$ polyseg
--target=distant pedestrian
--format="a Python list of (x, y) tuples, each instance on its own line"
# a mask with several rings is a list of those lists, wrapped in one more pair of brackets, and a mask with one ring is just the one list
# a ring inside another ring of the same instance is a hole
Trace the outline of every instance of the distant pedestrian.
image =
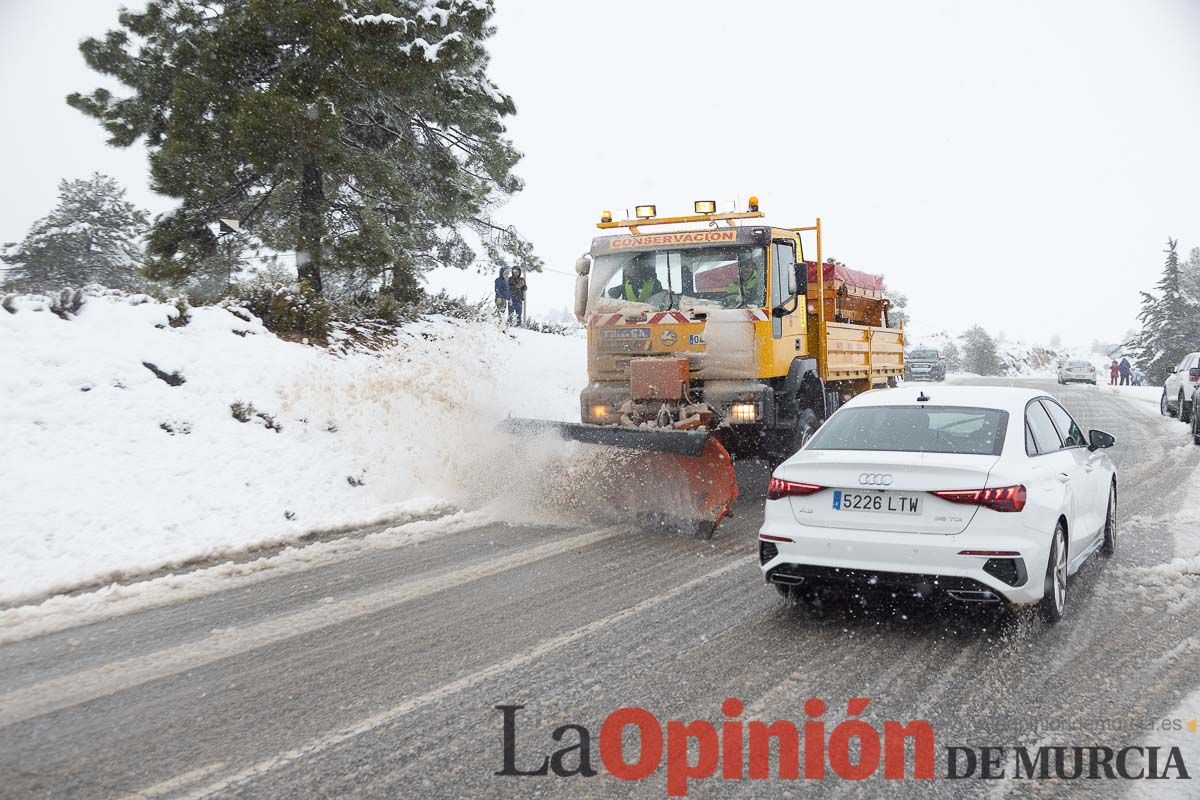
[(495, 281), (495, 304), (498, 317), (502, 325), (506, 323), (507, 318), (509, 314), (509, 307), (511, 296), (509, 280), (511, 271), (507, 268), (502, 268), (498, 276)]
[(522, 326), (524, 322), (525, 305), (527, 286), (523, 271), (520, 267), (514, 267), (511, 276), (508, 281), (510, 298), (509, 313), (509, 322), (518, 326)]
[(1131, 364), (1127, 358), (1123, 357), (1119, 363), (1120, 385), (1130, 385), (1131, 379), (1132, 368)]
[(1110, 385), (1117, 385), (1119, 373), (1119, 365), (1116, 359), (1113, 359), (1110, 368)]

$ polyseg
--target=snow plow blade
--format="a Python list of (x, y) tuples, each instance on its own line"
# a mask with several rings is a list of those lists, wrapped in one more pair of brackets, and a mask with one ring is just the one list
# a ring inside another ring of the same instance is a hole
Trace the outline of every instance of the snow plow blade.
[(501, 430), (516, 434), (535, 435), (547, 432), (558, 432), (563, 438), (589, 444), (605, 445), (645, 451), (669, 453), (686, 456), (699, 456), (703, 453), (706, 442), (711, 439), (711, 433), (705, 431), (636, 428), (611, 425), (600, 425), (533, 419), (509, 418), (500, 423)]
[(621, 508), (646, 516), (671, 520), (672, 525), (688, 528), (695, 535), (709, 539), (724, 518), (730, 515), (738, 492), (736, 474), (730, 454), (710, 431), (636, 428), (529, 419), (509, 418), (500, 424), (501, 431), (527, 436), (554, 433), (564, 439), (636, 452), (616, 460), (605, 472), (592, 478), (597, 492)]

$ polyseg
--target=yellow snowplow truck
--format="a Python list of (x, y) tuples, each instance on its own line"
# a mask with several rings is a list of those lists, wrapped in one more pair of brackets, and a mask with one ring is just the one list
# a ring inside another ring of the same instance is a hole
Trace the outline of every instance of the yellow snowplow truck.
[[(652, 493), (669, 484), (685, 484), (695, 501), (688, 515), (701, 535), (711, 535), (738, 495), (732, 458), (758, 457), (775, 463), (789, 457), (844, 400), (865, 390), (892, 385), (903, 375), (904, 329), (890, 327), (881, 278), (824, 260), (821, 221), (802, 227), (774, 227), (763, 222), (757, 198), (750, 197), (748, 210), (717, 213), (714, 201), (697, 201), (692, 215), (659, 218), (655, 206), (637, 206), (634, 219), (616, 220), (603, 211), (598, 227), (611, 233), (594, 238), (590, 251), (576, 263), (575, 315), (588, 327), (588, 384), (581, 394), (581, 423), (509, 419), (509, 430), (554, 429), (568, 439), (653, 453), (631, 470), (632, 492)], [(806, 259), (805, 240), (814, 246), (814, 260)]]

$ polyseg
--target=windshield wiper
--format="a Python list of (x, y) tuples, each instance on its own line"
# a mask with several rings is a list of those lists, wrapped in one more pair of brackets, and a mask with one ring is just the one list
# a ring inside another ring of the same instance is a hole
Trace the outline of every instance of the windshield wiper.
[[(671, 279), (671, 258), (669, 253), (667, 259), (666, 271), (667, 277), (667, 290), (668, 294), (666, 310), (670, 310), (674, 308), (674, 296), (673, 287)], [(681, 275), (682, 273), (682, 265), (681, 267)]]

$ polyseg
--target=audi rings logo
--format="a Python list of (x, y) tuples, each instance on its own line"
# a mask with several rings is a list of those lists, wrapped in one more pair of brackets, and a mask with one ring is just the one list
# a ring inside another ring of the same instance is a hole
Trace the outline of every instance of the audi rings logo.
[(858, 477), (858, 481), (860, 485), (881, 486), (888, 486), (892, 484), (894, 480), (892, 474), (876, 473), (861, 473)]

